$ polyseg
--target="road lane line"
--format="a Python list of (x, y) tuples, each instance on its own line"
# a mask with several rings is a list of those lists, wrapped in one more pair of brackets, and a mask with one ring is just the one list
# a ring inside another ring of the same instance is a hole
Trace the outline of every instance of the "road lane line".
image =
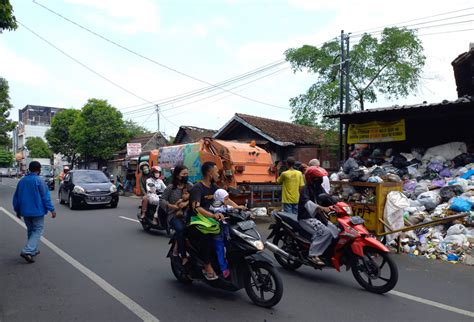
[(130, 218), (122, 216), (119, 216), (119, 218), (120, 218), (131, 221), (138, 223), (140, 223), (140, 221), (135, 219)]
[(440, 303), (415, 296), (401, 292), (392, 290), (388, 293), (390, 294), (404, 298), (410, 300), (428, 305), (448, 311), (463, 315), (474, 318), (474, 312), (461, 309)]
[[(159, 322), (159, 319), (154, 316), (123, 293), (118, 290), (98, 275), (83, 265), (44, 237), (41, 237), (41, 241), (53, 251), (82, 273), (110, 295), (126, 307), (142, 320), (152, 322)], [(14, 215), (1, 206), (0, 209), (2, 211), (21, 226), (26, 229), (26, 227), (24, 223)]]

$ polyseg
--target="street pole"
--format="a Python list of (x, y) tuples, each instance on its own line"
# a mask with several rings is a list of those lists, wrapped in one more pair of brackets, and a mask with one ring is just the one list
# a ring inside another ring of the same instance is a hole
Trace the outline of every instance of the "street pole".
[[(350, 58), (349, 54), (350, 50), (350, 33), (348, 33), (345, 38), (346, 42), (345, 64), (345, 113), (349, 113), (351, 111), (350, 90)], [(345, 160), (347, 157), (347, 142), (345, 137), (344, 136), (343, 145), (344, 145), (343, 150), (343, 159)], [(346, 128), (347, 130), (347, 126), (346, 124)]]
[(160, 130), (160, 108), (158, 104), (155, 105), (156, 109), (155, 110), (157, 114), (157, 131), (159, 134)]
[[(340, 65), (340, 82), (339, 86), (340, 92), (340, 100), (339, 113), (343, 113), (344, 95), (343, 90), (344, 92), (344, 72), (343, 68), (344, 60), (344, 30), (341, 30), (341, 44)], [(339, 160), (343, 162), (343, 124), (340, 116), (339, 121)]]

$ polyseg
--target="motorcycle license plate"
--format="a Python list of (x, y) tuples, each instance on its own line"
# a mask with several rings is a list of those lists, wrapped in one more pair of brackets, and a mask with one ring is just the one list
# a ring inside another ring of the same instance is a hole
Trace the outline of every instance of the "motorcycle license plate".
[(249, 230), (255, 228), (256, 226), (255, 222), (251, 220), (247, 220), (247, 221), (238, 222), (237, 224), (239, 227), (241, 229), (245, 231), (245, 230)]
[(353, 225), (357, 225), (362, 224), (366, 221), (365, 220), (359, 216), (352, 216), (351, 218), (350, 216), (350, 221)]

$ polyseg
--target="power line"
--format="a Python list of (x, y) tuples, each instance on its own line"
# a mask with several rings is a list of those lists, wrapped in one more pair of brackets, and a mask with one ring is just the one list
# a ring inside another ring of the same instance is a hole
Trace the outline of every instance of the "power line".
[[(247, 72), (243, 74), (238, 75), (218, 83), (219, 86), (223, 86), (237, 82), (244, 79), (249, 78), (264, 71), (275, 68), (287, 62), (284, 60), (279, 60), (262, 66)], [(166, 104), (175, 100), (176, 99), (180, 99), (184, 97), (192, 96), (210, 91), (216, 90), (216, 87), (209, 86), (175, 95), (157, 100), (152, 101), (161, 105)], [(146, 105), (145, 103), (141, 104), (138, 104), (121, 108), (123, 110), (135, 107)]]
[(364, 32), (370, 31), (376, 29), (384, 28), (401, 24), (404, 24), (412, 22), (436, 17), (450, 14), (469, 10), (474, 9), (474, 7), (470, 7), (466, 8), (453, 11), (441, 13), (433, 15), (423, 17), (404, 21), (380, 26), (367, 29), (354, 31), (353, 34), (366, 33)]
[[(55, 45), (45, 38), (34, 31), (24, 24), (17, 20), (18, 24), (46, 43), (64, 55), (92, 73), (127, 93), (136, 97), (146, 102), (151, 103), (148, 100), (136, 94), (115, 82), (101, 74), (85, 64), (69, 54)], [(168, 120), (172, 125), (172, 122)]]
[[(247, 82), (231, 88), (231, 90), (233, 90), (257, 81), (267, 77), (271, 76), (284, 70), (286, 70), (290, 68), (291, 67), (285, 67), (283, 68), (278, 70)], [(180, 105), (171, 107), (167, 109), (162, 110), (162, 112), (164, 112), (172, 110), (198, 102), (210, 98), (223, 94), (223, 92), (219, 92), (212, 95), (192, 101), (192, 102), (185, 103)], [(128, 112), (124, 113), (124, 114), (128, 115), (141, 112), (148, 111), (150, 110), (151, 106), (149, 107), (143, 108), (132, 112)]]
[(186, 77), (194, 80), (222, 90), (230, 93), (240, 97), (247, 100), (260, 104), (279, 108), (283, 108), (280, 106), (268, 103), (255, 99), (236, 93), (232, 93), (231, 91), (196, 77), (180, 71), (172, 67), (166, 65), (126, 47), (96, 32), (74, 21), (51, 9), (42, 4), (37, 2), (34, 0), (32, 1), (39, 6), (69, 22), (86, 31), (122, 49), (139, 57), (155, 64), (161, 67)]
[(440, 32), (433, 33), (423, 34), (418, 35), (419, 37), (426, 36), (434, 35), (445, 34), (461, 32), (472, 31), (474, 31), (474, 28), (470, 28), (472, 29), (467, 29), (455, 30)]

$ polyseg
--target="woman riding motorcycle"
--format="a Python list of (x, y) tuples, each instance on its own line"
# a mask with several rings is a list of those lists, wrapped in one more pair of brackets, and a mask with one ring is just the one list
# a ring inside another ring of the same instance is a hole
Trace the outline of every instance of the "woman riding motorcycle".
[(310, 250), (309, 251), (309, 259), (316, 264), (322, 266), (326, 264), (319, 258), (338, 235), (338, 228), (328, 220), (324, 213), (330, 212), (328, 206), (333, 205), (333, 198), (327, 194), (322, 186), (323, 178), (328, 175), (327, 171), (320, 167), (312, 166), (306, 169), (305, 175), (306, 183), (300, 194), (300, 198), (298, 208), (298, 221), (301, 227), (312, 234)]
[(151, 169), (151, 175), (146, 181), (147, 185), (150, 183), (154, 184), (156, 188), (156, 192), (157, 194), (161, 194), (165, 191), (166, 187), (164, 183), (161, 178), (162, 171), (161, 167), (157, 166), (153, 166)]
[(147, 193), (147, 189), (146, 182), (150, 175), (149, 163), (145, 161), (141, 162), (140, 161), (139, 167), (140, 173), (141, 171), (140, 184), (140, 189), (141, 194), (145, 195)]

